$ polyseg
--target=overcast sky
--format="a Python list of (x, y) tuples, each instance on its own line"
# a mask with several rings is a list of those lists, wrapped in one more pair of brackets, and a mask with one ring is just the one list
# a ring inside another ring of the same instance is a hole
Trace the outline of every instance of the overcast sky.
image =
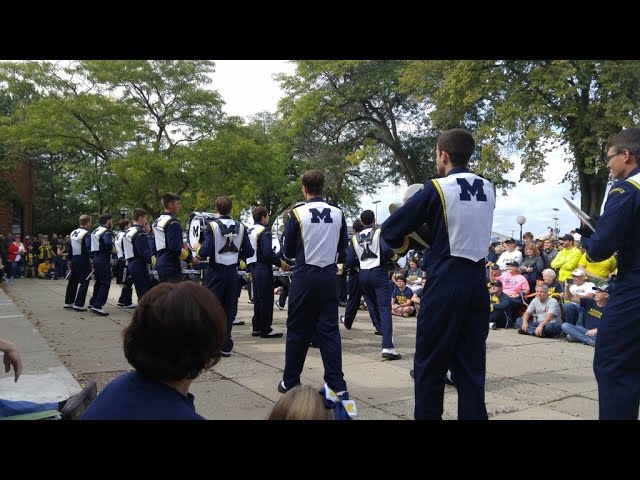
[[(520, 183), (505, 196), (498, 194), (494, 218), (493, 231), (518, 238), (520, 229), (515, 219), (522, 214), (526, 219), (522, 232), (531, 231), (537, 236), (548, 233), (548, 226), (554, 226), (554, 217), (557, 212), (558, 225), (562, 234), (579, 226), (579, 222), (568, 208), (562, 198), (567, 197), (580, 207), (580, 194), (572, 199), (568, 184), (559, 183), (572, 165), (563, 161), (564, 153), (560, 150), (555, 150), (548, 155), (549, 166), (545, 174), (545, 183), (538, 185)], [(274, 112), (282, 93), (277, 82), (272, 78), (275, 73), (295, 73), (295, 67), (286, 61), (268, 60), (253, 61), (249, 60), (215, 60), (216, 72), (213, 77), (213, 86), (220, 94), (226, 103), (225, 110), (227, 114), (247, 117), (262, 111)], [(375, 200), (382, 200), (376, 205), (379, 223), (388, 217), (388, 207), (391, 202), (401, 201), (405, 186), (397, 187), (388, 185), (383, 187), (377, 195), (362, 197), (361, 208), (376, 211)], [(518, 157), (513, 155), (512, 159), (517, 168), (508, 175), (509, 180), (517, 181), (521, 169)]]

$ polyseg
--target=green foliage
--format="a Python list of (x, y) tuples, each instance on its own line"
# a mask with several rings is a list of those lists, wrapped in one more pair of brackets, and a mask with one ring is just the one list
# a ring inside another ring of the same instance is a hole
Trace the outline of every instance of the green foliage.
[(294, 144), (294, 154), (303, 168), (324, 168), (327, 173), (327, 196), (348, 208), (357, 208), (357, 197), (362, 193), (374, 191), (383, 180), (399, 181), (403, 179), (410, 183), (421, 182), (434, 173), (434, 164), (428, 159), (432, 155), (434, 134), (427, 117), (422, 114), (427, 105), (399, 88), (400, 78), (405, 62), (401, 61), (298, 61), (296, 75), (278, 77), (288, 95), (281, 101), (280, 108)]
[[(494, 144), (493, 155), (508, 153), (510, 149), (519, 150), (524, 169), (519, 179), (537, 183), (544, 181), (544, 170), (548, 166), (545, 155), (550, 149), (549, 145), (564, 146), (572, 157), (574, 167), (566, 177), (574, 191), (581, 190), (582, 209), (591, 213), (599, 212), (608, 176), (606, 165), (603, 161), (604, 145), (611, 135), (638, 122), (640, 111), (640, 63), (632, 61), (596, 61), (580, 60), (534, 61), (511, 60), (507, 61), (409, 61), (402, 77), (402, 89), (419, 93), (419, 98), (430, 98), (435, 106), (430, 116), (436, 126), (443, 129), (463, 125), (475, 132), (484, 154), (487, 144)], [(495, 167), (492, 172), (485, 171), (495, 182), (497, 171)], [(485, 168), (497, 165), (481, 160)]]

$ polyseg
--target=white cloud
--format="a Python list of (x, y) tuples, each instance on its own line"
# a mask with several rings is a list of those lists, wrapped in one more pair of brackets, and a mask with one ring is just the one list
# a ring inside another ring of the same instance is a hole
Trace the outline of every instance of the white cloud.
[(277, 73), (293, 74), (296, 66), (288, 61), (278, 60), (215, 60), (215, 72), (213, 76), (213, 88), (219, 92), (225, 102), (224, 111), (229, 115), (236, 115), (244, 118), (263, 111), (275, 112), (277, 108), (277, 103), (283, 95), (278, 83), (273, 79), (273, 75)]

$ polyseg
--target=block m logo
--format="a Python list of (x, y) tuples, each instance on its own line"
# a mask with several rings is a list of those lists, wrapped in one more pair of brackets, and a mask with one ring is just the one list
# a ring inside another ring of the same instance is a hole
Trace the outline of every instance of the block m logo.
[(475, 179), (472, 185), (469, 184), (466, 179), (462, 178), (456, 178), (457, 182), (461, 188), (460, 199), (462, 201), (470, 201), (472, 194), (477, 201), (488, 201), (483, 189), (483, 181), (480, 179)]
[(333, 220), (331, 216), (331, 209), (325, 207), (320, 213), (319, 209), (314, 208), (309, 209), (312, 216), (311, 223), (320, 223), (321, 219), (326, 223), (333, 223)]

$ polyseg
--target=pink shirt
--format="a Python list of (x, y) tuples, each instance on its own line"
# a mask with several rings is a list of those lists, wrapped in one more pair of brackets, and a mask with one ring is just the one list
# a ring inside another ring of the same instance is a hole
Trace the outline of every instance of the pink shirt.
[(503, 292), (509, 296), (513, 294), (518, 294), (518, 295), (522, 292), (527, 293), (529, 290), (529, 286), (528, 282), (524, 276), (520, 274), (513, 276), (509, 272), (505, 272), (497, 278), (503, 283)]

